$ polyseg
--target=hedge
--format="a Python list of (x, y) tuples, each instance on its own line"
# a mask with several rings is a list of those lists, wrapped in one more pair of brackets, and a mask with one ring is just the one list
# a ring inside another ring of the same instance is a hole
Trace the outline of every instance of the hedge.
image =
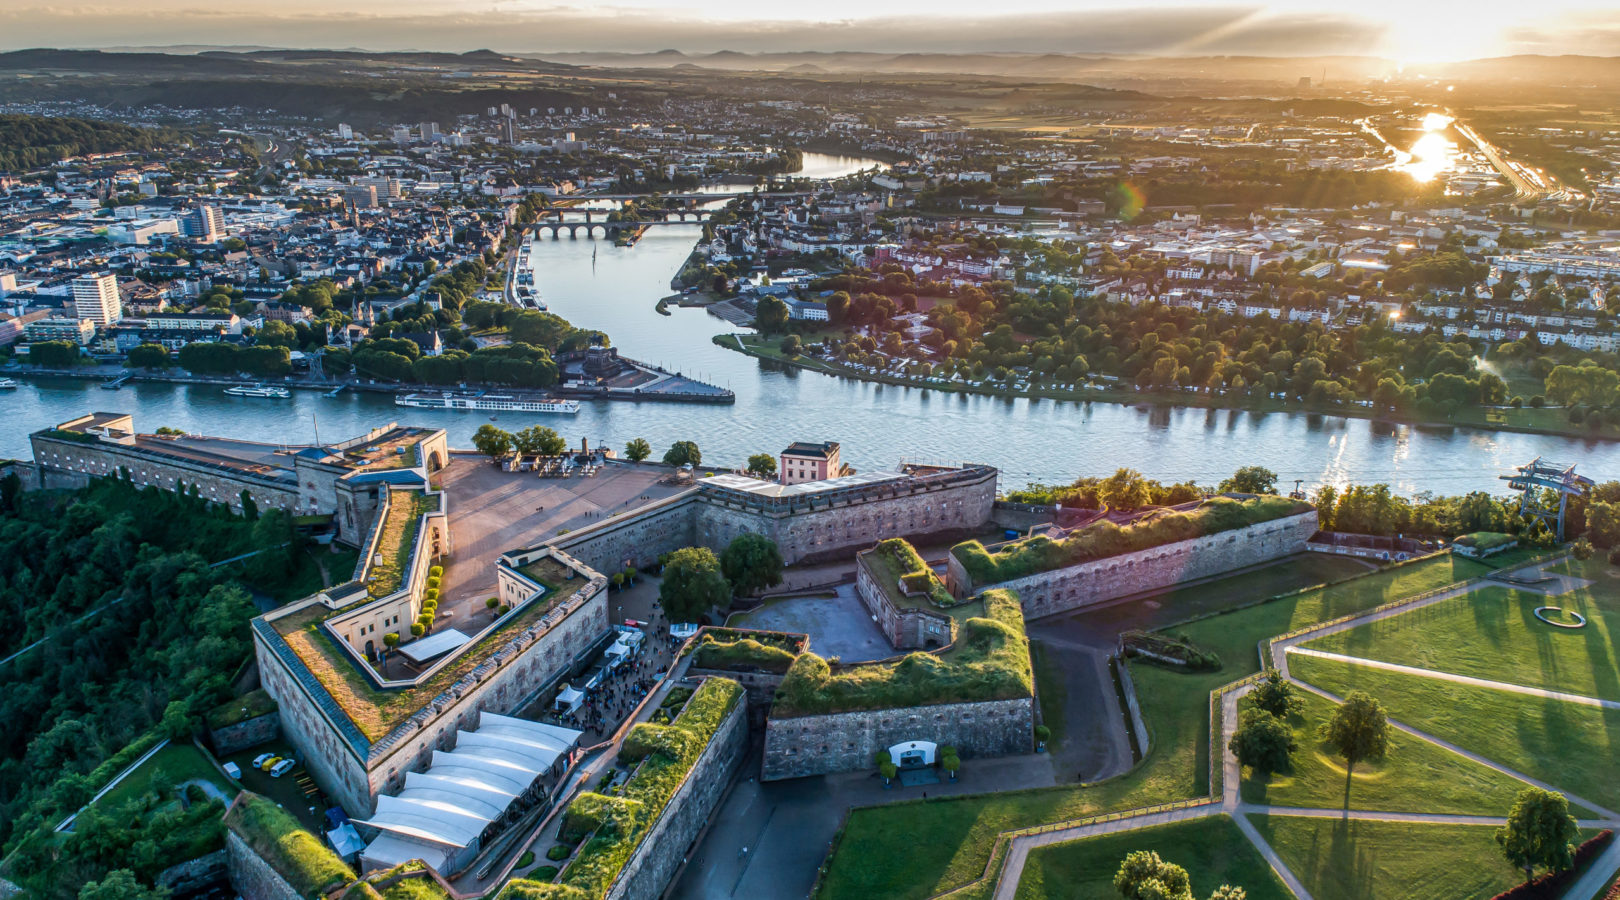
[(301, 827), (295, 818), (266, 798), (243, 790), (225, 815), (226, 826), (258, 854), (303, 897), (319, 896), (337, 885), (353, 883), (357, 877), (353, 870), (323, 844), (315, 835)]
[[(1574, 854), (1573, 864), (1570, 869), (1545, 874), (1531, 881), (1522, 883), (1495, 896), (1492, 900), (1559, 900), (1576, 877), (1580, 869), (1603, 851), (1613, 839), (1613, 831), (1603, 830), (1578, 846)], [(1605, 900), (1612, 900), (1620, 895), (1620, 883), (1605, 895)]]
[(796, 657), (797, 653), (748, 637), (727, 641), (716, 640), (706, 635), (693, 654), (692, 667), (730, 671), (763, 671), (781, 674), (786, 673)]
[[(743, 692), (741, 685), (728, 679), (710, 678), (695, 692), (671, 726), (638, 725), (631, 732), (644, 731), (636, 747), (647, 754), (614, 798), (586, 791), (571, 804), (565, 818), (566, 829), (594, 822), (599, 826), (562, 873), (560, 882), (580, 892), (576, 895), (553, 895), (604, 898), (660, 812), (664, 809)], [(659, 734), (664, 731), (684, 731), (685, 737)], [(628, 736), (620, 758), (632, 743)]]
[(1241, 528), (1305, 512), (1313, 508), (1307, 503), (1277, 496), (1264, 496), (1243, 500), (1221, 497), (1210, 498), (1191, 511), (1155, 514), (1123, 527), (1106, 520), (1072, 532), (1060, 541), (1040, 535), (1003, 545), (993, 552), (974, 539), (954, 546), (950, 551), (976, 585), (995, 584), (1039, 573)]
[(969, 618), (961, 626), (956, 642), (946, 651), (934, 654), (915, 652), (897, 662), (852, 666), (835, 676), (826, 660), (809, 651), (799, 656), (776, 692), (772, 714), (779, 718), (878, 709), (1014, 699), (1033, 696), (1033, 677), (1021, 606), (1015, 592), (1003, 589), (983, 593), (986, 616)]
[(560, 884), (524, 879), (516, 879), (509, 882), (498, 896), (498, 900), (589, 900), (589, 895), (577, 888)]

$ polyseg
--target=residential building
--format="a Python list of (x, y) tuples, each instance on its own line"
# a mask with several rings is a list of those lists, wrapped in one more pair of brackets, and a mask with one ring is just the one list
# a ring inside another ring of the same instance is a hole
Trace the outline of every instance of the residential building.
[(835, 442), (794, 442), (780, 454), (779, 481), (783, 486), (838, 477), (842, 474), (842, 465), (840, 461), (840, 445)]
[(122, 304), (116, 278), (112, 273), (94, 273), (80, 276), (72, 281), (72, 292), (78, 317), (100, 326), (115, 324), (122, 319)]

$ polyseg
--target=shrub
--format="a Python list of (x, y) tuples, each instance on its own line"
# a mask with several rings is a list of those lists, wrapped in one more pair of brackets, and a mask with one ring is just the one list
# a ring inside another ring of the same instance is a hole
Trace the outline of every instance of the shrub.
[[(687, 702), (679, 717), (669, 726), (637, 725), (643, 734), (635, 740), (645, 755), (616, 798), (586, 792), (574, 800), (564, 818), (575, 827), (597, 822), (594, 836), (586, 842), (562, 876), (563, 883), (592, 897), (604, 897), (658, 814), (664, 808), (721, 724), (743, 695), (742, 686), (728, 679), (712, 678), (705, 681)], [(664, 734), (675, 731), (687, 732), (683, 738)], [(575, 810), (585, 803), (576, 819)]]
[(1194, 671), (1211, 671), (1220, 669), (1221, 663), (1217, 654), (1198, 647), (1183, 635), (1171, 635), (1133, 630), (1122, 633), (1121, 640), (1128, 655), (1145, 659), (1152, 662), (1178, 666)]
[(1584, 535), (1573, 543), (1572, 550), (1573, 554), (1577, 560), (1586, 560), (1591, 558), (1594, 552), (1594, 546)]
[(546, 851), (546, 856), (549, 860), (556, 861), (566, 860), (572, 853), (571, 848), (565, 845), (559, 844), (553, 846)]
[(795, 661), (777, 690), (773, 712), (784, 717), (948, 703), (961, 703), (1020, 698), (1033, 696), (1033, 680), (1021, 606), (1014, 591), (992, 590), (983, 595), (987, 615), (968, 619), (962, 624), (957, 640), (948, 656), (914, 652), (898, 661), (856, 666), (834, 675), (828, 662), (812, 652), (804, 652)]
[(1185, 512), (1163, 512), (1122, 527), (1106, 520), (1071, 533), (1060, 541), (1040, 535), (1007, 544), (992, 552), (976, 540), (955, 545), (950, 552), (959, 561), (975, 584), (993, 584), (1047, 571), (1240, 528), (1302, 513), (1312, 508), (1308, 503), (1277, 496), (1264, 496), (1245, 500), (1217, 497), (1204, 501), (1198, 508)]
[(516, 868), (525, 868), (533, 864), (535, 857), (533, 850), (527, 850), (519, 858), (516, 864)]
[(509, 882), (498, 896), (498, 900), (590, 900), (586, 893), (576, 888), (532, 879), (515, 879)]
[(540, 867), (531, 872), (529, 877), (534, 880), (549, 881), (555, 878), (559, 870), (557, 867), (548, 865)]
[(797, 654), (777, 646), (763, 643), (749, 636), (730, 641), (719, 641), (706, 634), (693, 653), (692, 667), (732, 671), (761, 671), (785, 674), (791, 666)]
[(333, 887), (355, 881), (357, 876), (343, 861), (323, 845), (318, 837), (301, 827), (295, 818), (264, 797), (244, 790), (225, 816), (226, 825), (263, 858), (302, 896), (321, 894)]
[(430, 566), (429, 573), (430, 577), (442, 578), (444, 571), (443, 567), (439, 565)]
[[(874, 547), (869, 558), (875, 563), (873, 574), (881, 580), (897, 583), (906, 594), (924, 593), (935, 606), (950, 607), (957, 602), (931, 569), (908, 541), (897, 538), (892, 538), (880, 542)], [(887, 590), (893, 584), (883, 584)]]
[[(1604, 850), (1614, 838), (1613, 831), (1603, 830), (1579, 845), (1574, 852), (1573, 865), (1570, 869), (1545, 874), (1531, 881), (1522, 883), (1495, 896), (1492, 900), (1559, 900), (1581, 869)], [(1616, 885), (1615, 889), (1604, 895), (1604, 900), (1615, 900), (1620, 897), (1620, 885)]]

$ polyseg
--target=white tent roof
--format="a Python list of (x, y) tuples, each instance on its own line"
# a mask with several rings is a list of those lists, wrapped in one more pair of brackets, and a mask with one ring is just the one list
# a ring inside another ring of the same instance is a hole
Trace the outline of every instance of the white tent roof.
[(378, 868), (389, 869), (414, 859), (421, 859), (438, 871), (445, 871), (454, 853), (453, 849), (384, 832), (366, 846), (362, 857), (367, 869)]
[(451, 651), (468, 643), (472, 638), (457, 629), (452, 628), (403, 644), (399, 649), (401, 653), (414, 662), (419, 663)]
[(458, 850), (474, 844), (489, 824), (499, 818), (509, 805), (576, 745), (583, 732), (485, 713), (478, 730), (458, 732), (455, 751), (433, 751), (431, 767), (426, 773), (406, 773), (405, 788), (396, 795), (379, 795), (374, 816), (360, 823), (379, 829), (382, 848), (374, 852), (377, 842), (367, 849), (366, 858), (380, 862), (388, 854), (405, 851), (405, 843), (417, 848), (411, 857), (423, 855), (422, 843), (435, 846), (426, 852), (445, 856), (444, 849)]

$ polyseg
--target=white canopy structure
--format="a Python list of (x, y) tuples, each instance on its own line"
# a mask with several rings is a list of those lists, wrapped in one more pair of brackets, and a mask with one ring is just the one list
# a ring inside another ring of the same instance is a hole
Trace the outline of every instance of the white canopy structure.
[(420, 664), (464, 645), (472, 639), (460, 630), (451, 628), (402, 645), (399, 651), (414, 663)]
[(577, 709), (583, 702), (586, 696), (583, 691), (570, 687), (566, 687), (559, 693), (554, 702), (554, 706), (556, 710), (570, 713)]
[(478, 730), (458, 732), (454, 751), (433, 751), (431, 767), (424, 773), (406, 773), (404, 787), (397, 795), (379, 795), (374, 816), (358, 823), (381, 831), (363, 854), (364, 866), (388, 868), (419, 857), (446, 875), (464, 867), (476, 854), (485, 831), (545, 775), (559, 773), (583, 732), (484, 712)]

